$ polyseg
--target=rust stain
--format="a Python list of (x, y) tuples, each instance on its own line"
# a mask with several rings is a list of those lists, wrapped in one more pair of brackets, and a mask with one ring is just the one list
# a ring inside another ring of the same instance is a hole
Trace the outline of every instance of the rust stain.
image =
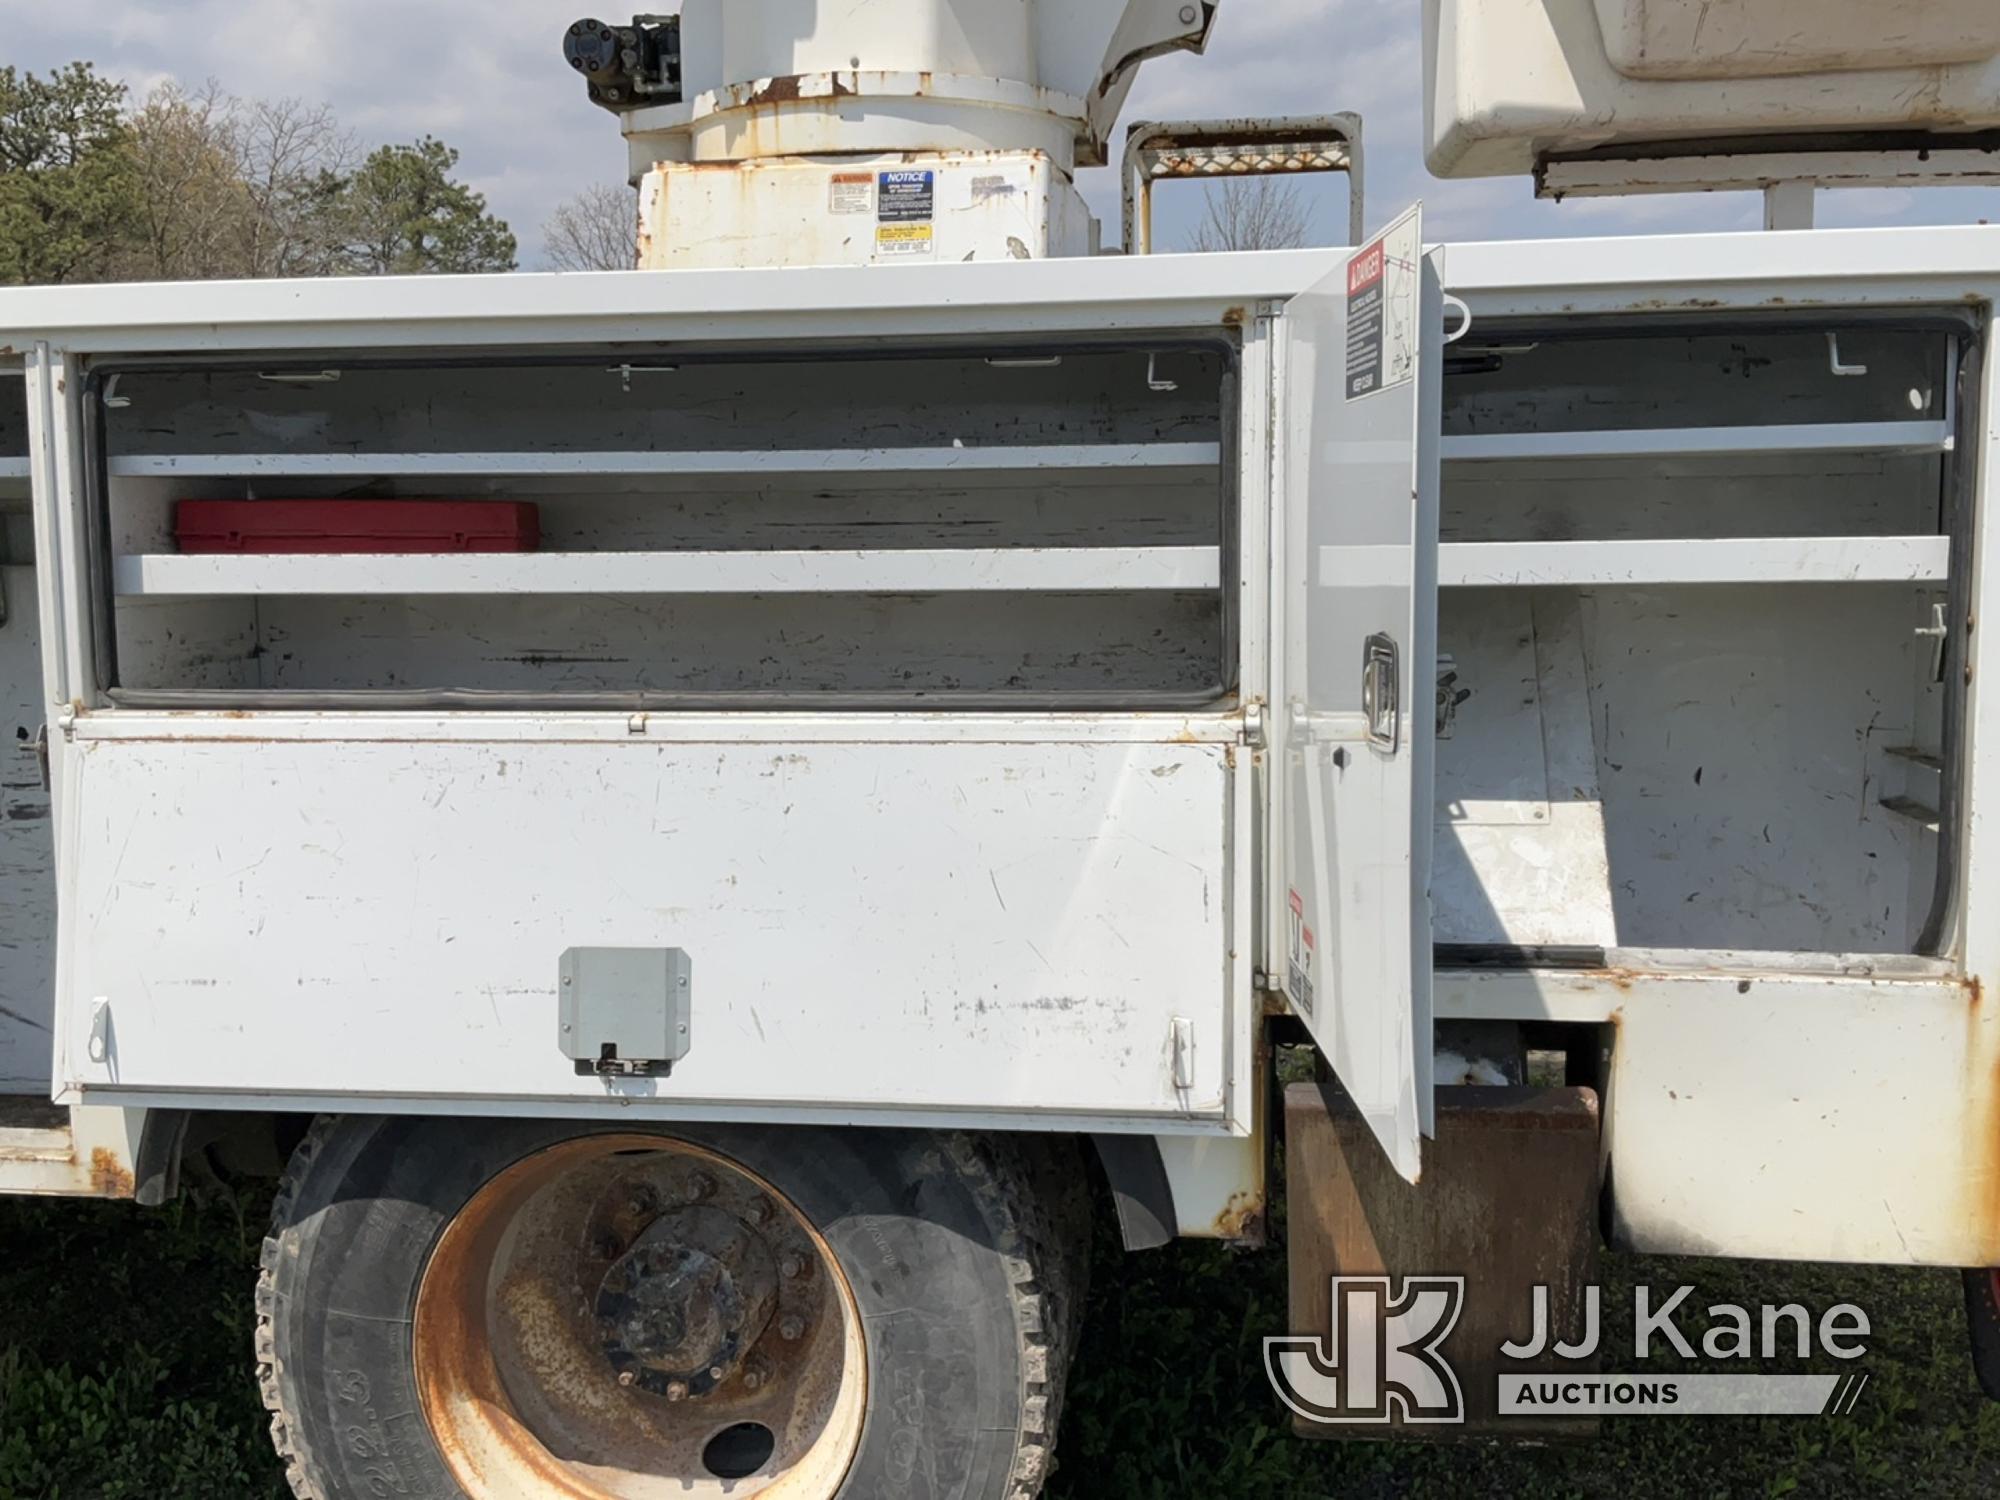
[(2000, 1019), (1985, 1008), (1982, 980), (1975, 976), (1967, 980), (1966, 1032), (1966, 1122), (1969, 1138), (1965, 1142), (1965, 1212), (1987, 1265), (2000, 1265)]
[(1212, 1223), (1214, 1237), (1227, 1241), (1245, 1244), (1262, 1245), (1266, 1239), (1265, 1202), (1262, 1193), (1239, 1192), (1232, 1195), (1227, 1205)]
[(1248, 320), (1247, 310), (1241, 306), (1235, 306), (1226, 310), (1221, 319), (1222, 326), (1233, 328), (1241, 328)]
[(99, 1147), (93, 1149), (91, 1156), (91, 1179), (93, 1195), (100, 1198), (129, 1200), (136, 1196), (136, 1184), (132, 1172), (107, 1148)]

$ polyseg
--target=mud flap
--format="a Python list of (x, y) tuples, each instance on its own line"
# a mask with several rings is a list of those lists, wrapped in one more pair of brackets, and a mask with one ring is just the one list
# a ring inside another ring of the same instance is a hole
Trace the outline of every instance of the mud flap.
[(1598, 1255), (1599, 1117), (1597, 1095), (1588, 1089), (1450, 1087), (1437, 1090), (1437, 1140), (1426, 1148), (1422, 1183), (1407, 1183), (1378, 1146), (1367, 1122), (1337, 1085), (1300, 1084), (1285, 1092), (1291, 1340), (1274, 1340), (1266, 1362), (1300, 1436), (1312, 1438), (1548, 1438), (1594, 1436), (1596, 1419), (1498, 1415), (1498, 1377), (1560, 1370), (1571, 1378), (1596, 1370), (1596, 1360), (1508, 1359), (1501, 1344), (1532, 1338), (1536, 1287), (1547, 1287), (1549, 1344), (1579, 1339)]

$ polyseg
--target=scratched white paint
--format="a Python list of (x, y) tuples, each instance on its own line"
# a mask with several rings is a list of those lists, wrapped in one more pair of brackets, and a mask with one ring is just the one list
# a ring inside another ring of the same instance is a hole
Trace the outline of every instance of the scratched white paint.
[[(1228, 983), (1232, 853), (1225, 840), (1236, 776), (1222, 747), (1150, 745), (654, 745), (94, 742), (77, 754), (63, 933), (72, 1083), (108, 1089), (604, 1100), (606, 1085), (576, 1076), (557, 1046), (556, 962), (569, 946), (682, 946), (694, 961), (693, 1048), (671, 1079), (617, 1089), (662, 1110), (721, 1101), (893, 1108), (1040, 1110), (1222, 1119), (1227, 1026), (1242, 1013)], [(1173, 1017), (1196, 1025), (1195, 1087), (1177, 1094), (1167, 1059)], [(102, 1067), (87, 1060), (83, 1034), (98, 996), (111, 1000), (113, 1051)]]
[[(1236, 976), (1251, 909), (1283, 903), (1235, 861), (1275, 826), (1224, 761), (1240, 720), (1219, 709), (1173, 727), (1136, 716), (700, 716), (261, 715), (126, 713), (97, 710), (65, 747), (65, 1074), (98, 1099), (454, 1109), (490, 1113), (604, 1106), (604, 1089), (564, 1074), (552, 1035), (555, 954), (574, 941), (680, 941), (696, 954), (698, 1045), (653, 1108), (764, 1118), (993, 1121), (1220, 1132), (1239, 1112), (1253, 1016)], [(1597, 819), (1619, 941), (1674, 948), (1611, 962), (1696, 972), (1623, 990), (1600, 975), (1444, 976), (1443, 1008), (1477, 988), (1485, 1016), (1603, 1022), (1622, 1007), (1620, 1098), (1609, 1105), (1629, 1234), (1646, 1246), (1923, 1259), (1964, 1256), (1966, 1069), (1991, 1039), (1945, 1032), (1965, 993), (1947, 966), (1873, 996), (1824, 975), (1905, 947), (1928, 899), (1931, 837), (1874, 803), (1889, 733), (1934, 740), (1936, 700), (1923, 681), (1931, 560), (1918, 584), (1467, 590), (1446, 608), (1491, 705), (1528, 680), (1508, 641), (1527, 597), (1575, 620), (1577, 661), (1535, 663), (1537, 709), (1489, 726), (1497, 764), (1455, 768), (1483, 826), (1528, 842), (1535, 805)], [(194, 290), (167, 305), (124, 289), (0, 293), (0, 322), (70, 328), (93, 350), (424, 347), (606, 338), (844, 337), (1216, 325), (1226, 310), (1298, 292), (1339, 263), (1307, 255), (833, 275), (814, 272)], [(1451, 466), (1444, 535), (1460, 544), (1901, 539), (1936, 548), (1936, 452), (1743, 452), (1740, 433), (1699, 454), (1608, 455), (1593, 441)], [(604, 546), (653, 524), (673, 544), (728, 545), (732, 519), (768, 547), (786, 530), (870, 502), (908, 547), (959, 527), (983, 545), (1209, 545), (1213, 473), (1175, 468), (1091, 480), (949, 476), (928, 519), (924, 482), (636, 485), (537, 477), (566, 545)], [(1994, 286), (2000, 234), (1960, 231), (1454, 248), (1441, 258), (1480, 318), (1689, 302), (1750, 310), (1767, 300), (1949, 305)], [(1775, 427), (1943, 421), (1934, 360), (1892, 340), (1842, 345), (1876, 377), (1841, 379), (1811, 329), (1712, 357), (1705, 345), (1563, 363), (1551, 351), (1506, 354), (1502, 374), (1463, 381), (1445, 430), (1459, 436), (1763, 421)], [(360, 686), (415, 649), (441, 670), (531, 648), (547, 616), (489, 642), (456, 617), (406, 615), (132, 600), (133, 670), (238, 686), (341, 672)], [(1190, 378), (1155, 411), (1141, 370), (998, 371), (978, 360), (982, 391), (1021, 378), (1009, 441), (1087, 444), (1217, 441), (1216, 388)], [(688, 406), (601, 368), (561, 412), (582, 451), (723, 450), (737, 387), (701, 386)], [(273, 408), (330, 450), (391, 422), (408, 451), (474, 452), (555, 388), (460, 384), (514, 402), (497, 418), (443, 420), (393, 383), (337, 411), (308, 389)], [(215, 454), (244, 389), (135, 389), (164, 453)], [(1552, 937), (1602, 934), (1603, 905), (1492, 868), (1482, 876)], [(119, 479), (121, 549), (155, 550), (182, 477)], [(1065, 672), (1168, 673), (1201, 635), (1149, 631)], [(859, 407), (884, 444), (925, 443), (971, 408), (906, 419), (880, 389)], [(799, 448), (832, 452), (855, 406), (829, 397), (801, 405)], [(90, 1074), (82, 1035), (95, 997), (111, 997), (117, 1080)], [(1990, 858), (1974, 840), (1967, 941), (1989, 969)], [(1195, 1022), (1197, 1083), (1184, 1101), (1168, 1087), (1167, 1035), (1175, 1017)], [(1273, 593), (1306, 581), (1306, 554), (1277, 504)], [(1272, 423), (1242, 422), (1254, 470), (1303, 396), (1279, 386)], [(993, 619), (967, 612), (927, 668), (968, 661)], [(859, 636), (797, 659), (828, 676), (859, 670)], [(1805, 1034), (1804, 1063), (1773, 1072), (1749, 1062)], [(1417, 915), (1354, 941), (1420, 940)], [(357, 625), (368, 648), (344, 659), (335, 625)], [(245, 453), (283, 447), (275, 428), (242, 437)], [(1843, 1159), (1883, 1119), (1890, 1135)], [(1689, 945), (1763, 950), (1732, 960)]]

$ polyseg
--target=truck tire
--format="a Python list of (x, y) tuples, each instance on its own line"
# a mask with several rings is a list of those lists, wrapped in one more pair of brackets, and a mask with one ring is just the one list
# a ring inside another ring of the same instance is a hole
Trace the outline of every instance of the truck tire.
[(1963, 1272), (1972, 1353), (1975, 1372), (1982, 1390), (1989, 1399), (2000, 1402), (2000, 1269), (1978, 1269)]
[(1045, 1479), (1080, 1308), (1088, 1246), (1086, 1179), (1074, 1141), (1010, 1136), (747, 1126), (685, 1127), (344, 1116), (320, 1119), (293, 1156), (280, 1186), (257, 1289), (256, 1359), (275, 1444), (300, 1500), (653, 1494), (753, 1496), (781, 1483), (786, 1499), (1033, 1500)]

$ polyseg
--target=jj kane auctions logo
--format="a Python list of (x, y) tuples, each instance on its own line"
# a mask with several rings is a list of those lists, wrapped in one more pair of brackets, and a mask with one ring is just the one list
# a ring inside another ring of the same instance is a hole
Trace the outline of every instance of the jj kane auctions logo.
[[(1442, 1351), (1465, 1310), (1467, 1281), (1462, 1277), (1410, 1277), (1394, 1285), (1388, 1277), (1334, 1277), (1328, 1335), (1265, 1339), (1265, 1369), (1280, 1399), (1296, 1415), (1317, 1425), (1462, 1424), (1467, 1418), (1461, 1378)], [(1585, 1288), (1581, 1336), (1571, 1343), (1554, 1337), (1550, 1288), (1533, 1288), (1529, 1337), (1500, 1344), (1498, 1353), (1507, 1361), (1534, 1361), (1554, 1369), (1498, 1374), (1494, 1408), (1500, 1415), (1677, 1414), (1833, 1415), (1852, 1409), (1866, 1383), (1866, 1374), (1664, 1373), (1601, 1374), (1562, 1366), (1596, 1361), (1603, 1345), (1601, 1288)], [(1702, 1325), (1694, 1326), (1688, 1285), (1662, 1297), (1643, 1285), (1634, 1290), (1633, 1359), (1642, 1363), (1664, 1353), (1718, 1363), (1804, 1359), (1820, 1352), (1842, 1362), (1862, 1358), (1871, 1327), (1864, 1310), (1842, 1303), (1815, 1317), (1799, 1304), (1765, 1305), (1755, 1310), (1732, 1304), (1710, 1305)]]

